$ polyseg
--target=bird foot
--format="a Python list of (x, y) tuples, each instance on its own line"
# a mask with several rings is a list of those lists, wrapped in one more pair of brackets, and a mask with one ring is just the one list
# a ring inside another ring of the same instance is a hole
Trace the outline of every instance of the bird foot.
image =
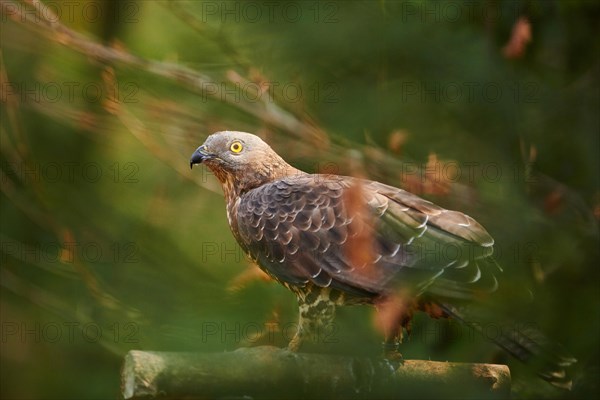
[(404, 359), (401, 353), (396, 351), (396, 352), (384, 354), (384, 359), (389, 363), (396, 369), (399, 367), (404, 365)]
[(398, 343), (392, 342), (391, 343), (385, 342), (383, 345), (383, 356), (384, 360), (390, 364), (395, 369), (405, 364), (404, 363), (404, 359), (402, 355), (398, 350)]
[(288, 344), (287, 349), (292, 352), (299, 352), (302, 342), (301, 338), (298, 336), (294, 336), (290, 342)]

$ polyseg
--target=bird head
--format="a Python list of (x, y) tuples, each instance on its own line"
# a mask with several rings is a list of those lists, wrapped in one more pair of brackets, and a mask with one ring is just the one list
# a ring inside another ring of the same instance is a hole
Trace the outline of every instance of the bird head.
[(284, 161), (270, 146), (257, 136), (249, 133), (233, 131), (223, 131), (211, 134), (199, 148), (192, 154), (190, 161), (190, 167), (196, 164), (204, 164), (209, 167), (222, 184), (225, 190), (234, 189), (238, 194), (272, 181), (299, 172)]

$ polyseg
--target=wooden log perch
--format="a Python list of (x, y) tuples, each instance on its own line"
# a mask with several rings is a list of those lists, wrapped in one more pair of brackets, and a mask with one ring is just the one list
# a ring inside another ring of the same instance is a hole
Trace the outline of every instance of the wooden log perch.
[(131, 351), (126, 355), (122, 371), (122, 395), (124, 399), (177, 398), (241, 398), (247, 399), (316, 398), (387, 398), (391, 399), (414, 398), (508, 398), (510, 394), (511, 381), (509, 369), (506, 365), (461, 363), (409, 360), (395, 369), (386, 360), (321, 354), (297, 353), (269, 346), (262, 346), (221, 353), (187, 353)]

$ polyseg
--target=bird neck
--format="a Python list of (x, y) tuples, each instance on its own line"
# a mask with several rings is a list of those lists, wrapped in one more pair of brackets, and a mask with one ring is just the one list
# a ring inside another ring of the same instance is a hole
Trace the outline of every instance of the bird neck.
[(218, 178), (221, 182), (226, 199), (234, 199), (253, 189), (257, 188), (261, 186), (287, 177), (298, 175), (306, 173), (291, 166), (279, 157), (275, 159), (262, 160), (256, 164), (256, 168), (240, 170), (235, 173), (216, 174)]
[(221, 182), (227, 206), (227, 214), (229, 223), (235, 236), (237, 237), (236, 229), (232, 227), (237, 225), (237, 209), (239, 205), (241, 196), (249, 191), (264, 185), (287, 177), (306, 173), (295, 168), (284, 162), (275, 166), (269, 166), (265, 164), (253, 171), (245, 171), (237, 176), (230, 174), (217, 174), (218, 178)]

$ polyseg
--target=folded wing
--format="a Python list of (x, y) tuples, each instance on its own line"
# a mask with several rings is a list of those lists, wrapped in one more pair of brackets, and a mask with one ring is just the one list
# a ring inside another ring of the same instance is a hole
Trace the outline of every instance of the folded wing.
[(399, 290), (410, 290), (417, 293), (427, 292), (450, 298), (469, 298), (481, 291), (490, 291), (496, 288), (495, 274), (500, 270), (491, 257), (493, 250), (493, 240), (484, 228), (470, 217), (459, 212), (447, 210), (400, 189), (375, 182), (346, 177), (318, 175), (299, 175), (264, 185), (243, 195), (240, 200), (233, 228), (242, 246), (271, 276), (290, 285), (302, 286), (309, 282), (324, 287), (333, 287), (357, 296), (376, 296)]

